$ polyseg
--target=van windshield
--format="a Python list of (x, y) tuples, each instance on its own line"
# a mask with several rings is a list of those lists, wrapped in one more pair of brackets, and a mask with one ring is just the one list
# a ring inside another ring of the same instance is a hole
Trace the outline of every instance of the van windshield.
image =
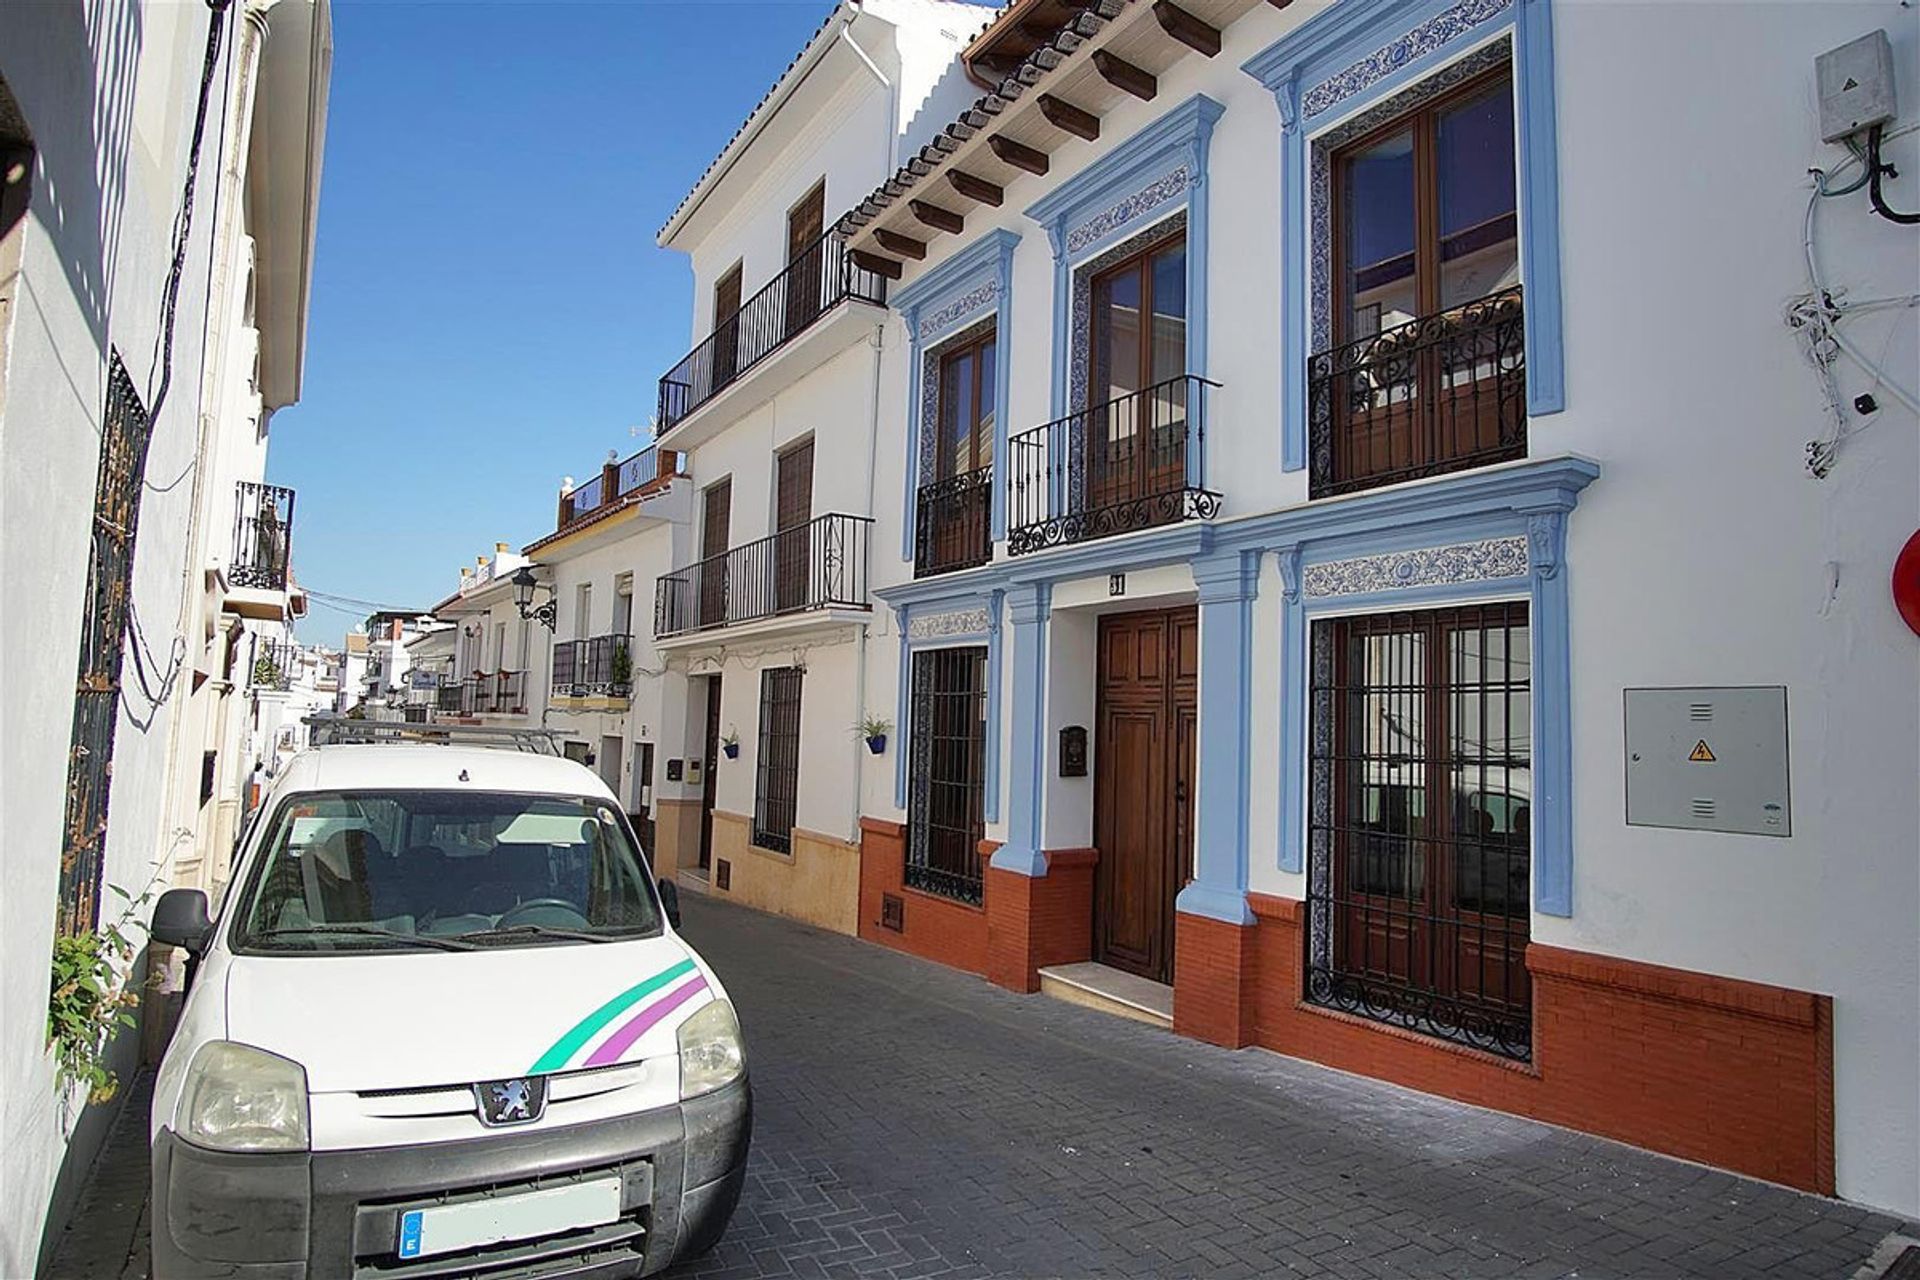
[(612, 805), (592, 798), (432, 791), (302, 793), (282, 804), (242, 893), (235, 896), (234, 949), (260, 953), (476, 948), (609, 940), (658, 932), (660, 924), (645, 865)]

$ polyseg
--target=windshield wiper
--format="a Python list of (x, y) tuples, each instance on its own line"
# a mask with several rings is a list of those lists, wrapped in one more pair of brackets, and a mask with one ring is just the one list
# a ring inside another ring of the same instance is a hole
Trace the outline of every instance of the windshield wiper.
[(646, 931), (641, 929), (626, 929), (616, 932), (594, 932), (535, 924), (517, 924), (464, 933), (457, 936), (466, 941), (510, 940), (517, 937), (540, 937), (593, 942), (617, 941), (643, 935)]
[(397, 942), (450, 951), (464, 951), (476, 949), (473, 945), (450, 937), (402, 933), (373, 926), (342, 924), (271, 929), (256, 935), (256, 940), (302, 936), (340, 935), (376, 938), (385, 941)]

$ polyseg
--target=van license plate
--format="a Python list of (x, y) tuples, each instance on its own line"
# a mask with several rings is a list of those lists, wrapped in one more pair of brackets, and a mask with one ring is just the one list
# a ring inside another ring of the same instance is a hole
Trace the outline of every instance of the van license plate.
[(402, 1212), (397, 1253), (402, 1258), (417, 1258), (605, 1225), (619, 1220), (622, 1179), (614, 1178)]

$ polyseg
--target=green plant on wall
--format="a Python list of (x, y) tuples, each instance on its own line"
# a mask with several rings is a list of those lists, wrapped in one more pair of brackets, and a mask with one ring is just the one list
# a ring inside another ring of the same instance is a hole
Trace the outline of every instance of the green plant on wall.
[(256, 659), (253, 670), (253, 683), (258, 686), (273, 688), (282, 685), (282, 672), (272, 658), (264, 655)]
[(118, 886), (107, 886), (125, 904), (118, 918), (99, 928), (55, 938), (52, 955), (48, 1034), (56, 1059), (56, 1082), (63, 1094), (77, 1083), (86, 1086), (89, 1102), (105, 1102), (116, 1094), (119, 1082), (105, 1064), (106, 1049), (119, 1029), (135, 1025), (134, 1011), (140, 1000), (139, 987), (130, 981), (130, 966), (137, 949), (133, 936), (135, 911), (151, 897), (150, 891), (135, 899)]
[(632, 676), (632, 664), (627, 645), (616, 645), (612, 653), (610, 676), (613, 684), (624, 686), (630, 684)]

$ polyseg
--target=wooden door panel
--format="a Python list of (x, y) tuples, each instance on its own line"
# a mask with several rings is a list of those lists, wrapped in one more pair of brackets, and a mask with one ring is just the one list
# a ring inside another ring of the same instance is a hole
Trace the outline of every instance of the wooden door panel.
[(1158, 870), (1163, 808), (1159, 795), (1164, 777), (1154, 764), (1162, 749), (1163, 727), (1157, 710), (1108, 710), (1101, 718), (1101, 746), (1098, 753), (1107, 798), (1097, 821), (1096, 841), (1103, 854), (1098, 865), (1103, 871), (1102, 951), (1106, 962), (1136, 971), (1152, 972), (1159, 957), (1160, 912), (1156, 909), (1162, 887)]
[(808, 523), (810, 519), (814, 454), (814, 442), (810, 439), (780, 455), (777, 460), (776, 505), (777, 544), (775, 549), (777, 606), (782, 611), (803, 607), (806, 603), (810, 553)]
[(725, 618), (727, 599), (727, 577), (724, 559), (719, 559), (728, 549), (730, 514), (730, 478), (711, 486), (704, 493), (702, 533), (702, 563), (695, 588), (698, 594), (700, 623), (703, 627), (716, 625)]

